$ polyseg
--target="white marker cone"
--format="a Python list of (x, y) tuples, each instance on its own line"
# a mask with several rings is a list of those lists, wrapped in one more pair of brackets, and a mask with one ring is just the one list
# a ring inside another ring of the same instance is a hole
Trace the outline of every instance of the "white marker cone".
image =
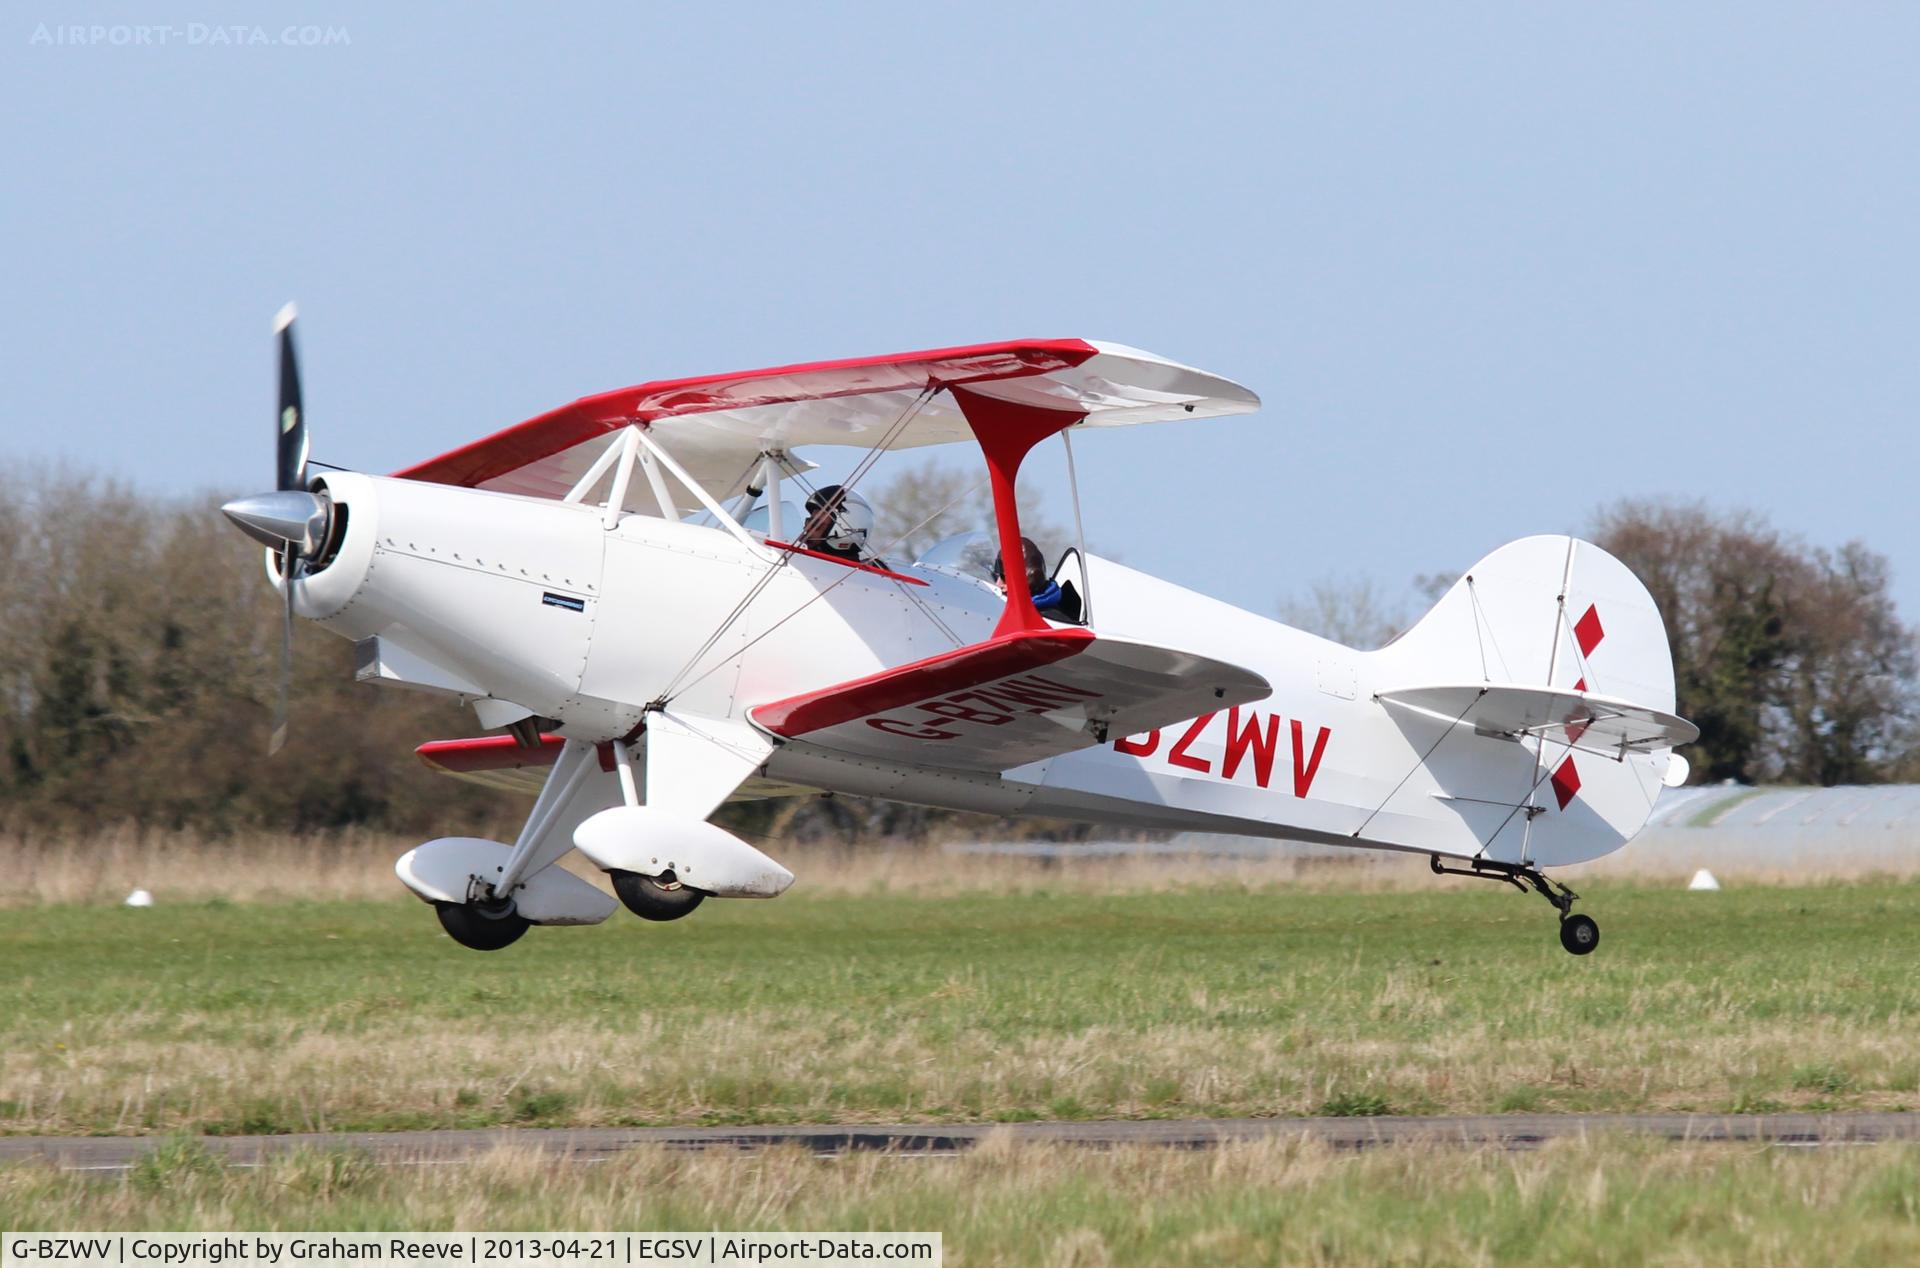
[(1696, 871), (1687, 888), (1691, 891), (1718, 891), (1721, 887), (1718, 881), (1709, 870), (1703, 868)]
[(130, 893), (124, 901), (124, 905), (128, 907), (143, 908), (151, 907), (154, 903), (153, 897), (149, 891), (137, 888)]

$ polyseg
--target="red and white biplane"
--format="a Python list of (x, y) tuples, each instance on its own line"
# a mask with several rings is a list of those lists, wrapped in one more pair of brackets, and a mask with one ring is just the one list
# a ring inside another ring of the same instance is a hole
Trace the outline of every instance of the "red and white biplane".
[[(1247, 835), (1430, 855), (1434, 868), (1532, 887), (1555, 905), (1568, 951), (1592, 951), (1598, 928), (1541, 869), (1607, 855), (1644, 826), (1661, 785), (1685, 778), (1675, 747), (1698, 733), (1677, 717), (1670, 648), (1652, 598), (1627, 568), (1591, 543), (1556, 535), (1513, 541), (1476, 564), (1413, 628), (1380, 650), (1350, 649), (1071, 547), (1052, 567), (1030, 568), (1013, 490), (1024, 457), (1039, 444), (1111, 426), (1217, 417), (1255, 410), (1257, 396), (1231, 381), (1124, 346), (1072, 339), (1016, 341), (656, 382), (588, 397), (392, 475), (310, 471), (289, 307), (277, 322), (281, 362), (279, 488), (228, 504), (226, 514), (268, 548), (268, 570), (289, 611), (355, 642), (359, 678), (468, 700), (488, 735), (425, 744), (419, 755), (438, 771), (539, 795), (516, 842), (439, 838), (401, 857), (397, 874), (464, 946), (496, 950), (536, 925), (595, 924), (617, 908), (601, 890), (554, 864), (577, 847), (639, 916), (677, 919), (709, 896), (773, 898), (794, 879), (782, 865), (708, 819), (726, 801), (829, 791), (977, 812)], [(992, 491), (998, 542), (945, 542), (914, 563), (889, 566), (852, 485), (813, 491), (801, 451), (813, 446), (860, 446), (858, 475), (888, 450), (962, 441), (978, 446)]]

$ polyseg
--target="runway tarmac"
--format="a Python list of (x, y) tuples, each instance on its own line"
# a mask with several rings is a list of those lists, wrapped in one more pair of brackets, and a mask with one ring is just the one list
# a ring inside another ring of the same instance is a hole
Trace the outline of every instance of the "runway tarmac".
[[(1228, 1141), (1311, 1136), (1341, 1148), (1365, 1148), (1418, 1141), (1524, 1149), (1551, 1139), (1609, 1133), (1649, 1135), (1675, 1141), (1750, 1142), (1809, 1147), (1920, 1139), (1920, 1115), (1896, 1113), (1784, 1113), (1760, 1115), (1642, 1114), (1436, 1116), (1060, 1122), (942, 1125), (813, 1125), (575, 1129), (502, 1129), (205, 1137), (204, 1144), (236, 1166), (254, 1165), (272, 1155), (303, 1147), (363, 1150), (390, 1164), (457, 1162), (502, 1146), (533, 1148), (576, 1163), (601, 1161), (637, 1146), (657, 1146), (676, 1149), (757, 1148), (794, 1144), (822, 1155), (851, 1150), (881, 1150), (916, 1155), (951, 1153), (972, 1147), (991, 1133), (1002, 1133), (1016, 1141), (1061, 1143), (1096, 1148), (1130, 1144), (1202, 1149)], [(42, 1160), (70, 1170), (111, 1172), (125, 1169), (162, 1138), (148, 1137), (0, 1137), (0, 1163)]]

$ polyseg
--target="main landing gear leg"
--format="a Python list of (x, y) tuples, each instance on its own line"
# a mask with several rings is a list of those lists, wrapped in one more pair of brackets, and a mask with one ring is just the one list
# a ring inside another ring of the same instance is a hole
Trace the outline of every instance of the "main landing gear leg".
[(1578, 895), (1565, 885), (1550, 879), (1534, 867), (1474, 858), (1468, 867), (1444, 867), (1440, 856), (1434, 854), (1430, 859), (1431, 870), (1436, 874), (1460, 875), (1507, 882), (1526, 893), (1529, 889), (1542, 895), (1560, 914), (1560, 941), (1565, 950), (1575, 955), (1587, 955), (1597, 947), (1599, 939), (1597, 923), (1590, 916), (1572, 913), (1571, 908)]

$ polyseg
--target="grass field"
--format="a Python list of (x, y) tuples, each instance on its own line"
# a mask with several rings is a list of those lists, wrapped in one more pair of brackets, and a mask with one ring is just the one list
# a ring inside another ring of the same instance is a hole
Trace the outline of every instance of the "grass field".
[(461, 1168), (380, 1168), (359, 1155), (315, 1152), (279, 1158), (258, 1171), (224, 1172), (192, 1144), (169, 1144), (124, 1179), (83, 1178), (38, 1166), (0, 1167), (0, 1227), (11, 1229), (605, 1229), (940, 1230), (948, 1264), (1741, 1264), (1893, 1264), (1920, 1260), (1920, 1145), (1818, 1151), (1567, 1140), (1525, 1155), (1415, 1144), (1351, 1155), (1301, 1141), (1236, 1144), (1205, 1152), (1132, 1147), (1106, 1152), (989, 1143), (961, 1157), (903, 1159), (865, 1153), (821, 1160), (795, 1151), (680, 1153), (644, 1148), (597, 1166), (559, 1166), (526, 1150), (504, 1149)]
[(1029, 880), (1004, 892), (795, 892), (772, 903), (712, 902), (683, 923), (650, 926), (622, 914), (601, 928), (538, 930), (500, 954), (467, 952), (444, 938), (427, 908), (409, 900), (238, 903), (166, 901), (149, 911), (79, 904), (15, 908), (0, 917), (0, 1132), (249, 1132), (442, 1126), (940, 1120), (1473, 1111), (1920, 1107), (1920, 883), (1746, 888), (1708, 895), (1603, 882), (1585, 887), (1604, 942), (1585, 960), (1560, 951), (1547, 904), (1494, 886), (1461, 881), (1405, 893), (1244, 887), (1100, 893)]

